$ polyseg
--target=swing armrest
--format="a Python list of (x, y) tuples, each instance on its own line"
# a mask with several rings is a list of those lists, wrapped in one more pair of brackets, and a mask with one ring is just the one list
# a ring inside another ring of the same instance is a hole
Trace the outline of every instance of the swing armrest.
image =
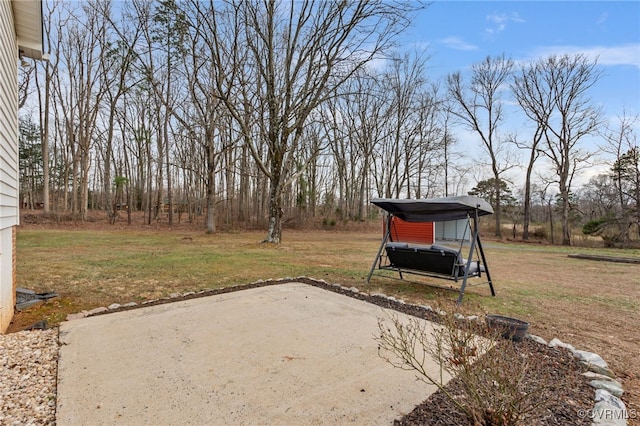
[[(483, 272), (485, 272), (485, 267), (481, 264), (480, 260), (472, 260), (469, 269), (469, 275), (474, 275), (479, 274)], [(460, 275), (464, 275), (464, 272), (467, 265), (467, 259), (462, 259), (462, 262), (458, 264), (460, 273)]]

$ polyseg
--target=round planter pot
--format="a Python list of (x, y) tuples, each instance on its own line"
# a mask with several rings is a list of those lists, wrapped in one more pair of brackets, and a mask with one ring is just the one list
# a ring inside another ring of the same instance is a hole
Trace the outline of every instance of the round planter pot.
[(499, 331), (504, 338), (513, 340), (514, 341), (519, 341), (523, 340), (527, 333), (529, 325), (529, 323), (518, 319), (497, 315), (486, 315), (486, 321), (487, 325), (490, 329)]

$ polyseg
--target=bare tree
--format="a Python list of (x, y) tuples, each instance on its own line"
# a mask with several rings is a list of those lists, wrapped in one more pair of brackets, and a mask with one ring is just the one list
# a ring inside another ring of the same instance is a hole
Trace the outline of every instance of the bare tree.
[(451, 129), (452, 123), (450, 103), (446, 99), (438, 109), (440, 116), (439, 121), (441, 130), (440, 135), (441, 139), (439, 144), (442, 151), (442, 156), (440, 160), (440, 167), (442, 175), (442, 194), (446, 197), (460, 194), (463, 187), (467, 184), (466, 179), (466, 175), (470, 166), (464, 162), (464, 154), (460, 152), (456, 149), (457, 139)]
[[(386, 107), (380, 80), (372, 73), (363, 70), (353, 75), (347, 83), (341, 87), (339, 96), (328, 102), (322, 110), (322, 123), (326, 139), (332, 141), (329, 145), (332, 156), (332, 168), (337, 176), (337, 182), (334, 186), (336, 190), (336, 201), (339, 211), (347, 217), (363, 220), (366, 200), (366, 190), (371, 167), (378, 157), (377, 149), (382, 137), (387, 119), (385, 112)], [(383, 180), (389, 177), (386, 173)]]
[[(204, 154), (206, 169), (204, 180), (206, 184), (206, 207), (207, 211), (206, 222), (207, 233), (214, 233), (216, 229), (216, 173), (221, 166), (223, 154), (232, 155), (231, 149), (236, 140), (224, 107), (217, 93), (217, 73), (223, 70), (215, 65), (212, 59), (216, 54), (216, 47), (214, 35), (215, 25), (213, 3), (194, 1), (189, 3), (184, 18), (189, 28), (189, 44), (187, 50), (190, 63), (185, 65), (183, 72), (188, 85), (190, 108), (190, 123), (177, 115), (177, 118), (193, 138), (197, 141)], [(230, 181), (232, 177), (230, 163), (226, 166), (227, 196), (232, 198)]]
[(421, 110), (420, 106), (421, 98), (426, 83), (424, 69), (426, 59), (418, 54), (414, 56), (406, 55), (393, 57), (389, 67), (382, 77), (383, 89), (389, 99), (388, 121), (389, 129), (389, 141), (392, 147), (393, 165), (391, 178), (389, 184), (393, 186), (393, 196), (399, 197), (402, 192), (406, 193), (406, 197), (411, 198), (413, 192), (411, 175), (419, 159), (422, 142), (419, 136), (421, 126), (420, 117)]
[[(50, 121), (52, 90), (51, 86), (53, 78), (54, 70), (57, 65), (57, 59), (38, 62), (36, 64), (34, 78), (38, 100), (40, 121), (42, 155), (43, 187), (42, 200), (43, 198), (43, 213), (48, 214), (50, 210), (50, 160), (49, 149)], [(43, 44), (49, 57), (52, 50), (52, 45), (56, 42), (59, 52), (60, 37), (53, 39), (52, 34), (54, 16), (59, 4), (47, 2), (43, 7), (43, 13), (46, 13), (43, 22)], [(44, 79), (44, 88), (41, 84), (42, 79)], [(43, 73), (42, 77), (39, 72)]]
[(31, 88), (31, 81), (35, 78), (36, 72), (36, 65), (31, 63), (22, 58), (22, 62), (18, 70), (18, 108), (20, 109), (24, 107), (29, 96), (33, 91)]
[(50, 93), (49, 88), (50, 84), (49, 61), (45, 61), (43, 67), (45, 81), (44, 100), (42, 95), (44, 91), (40, 89), (40, 79), (38, 70), (39, 66), (36, 64), (36, 71), (34, 74), (34, 78), (37, 91), (39, 110), (42, 158), (43, 182), (42, 196), (43, 204), (43, 213), (48, 214), (50, 210), (50, 206), (49, 183), (50, 179), (49, 168), (49, 142), (48, 138), (49, 132), (49, 121)]
[(601, 122), (601, 111), (592, 105), (587, 92), (599, 79), (601, 74), (596, 68), (596, 61), (591, 61), (584, 55), (551, 56), (538, 62), (526, 76), (526, 85), (522, 84), (518, 87), (520, 94), (518, 98), (530, 118), (535, 119), (538, 129), (544, 133), (539, 151), (550, 161), (555, 175), (553, 181), (558, 185), (560, 200), (562, 235), (562, 245), (571, 245), (570, 214), (571, 189), (574, 176), (593, 157), (593, 153), (583, 149), (580, 143), (585, 136), (596, 132)]
[(544, 72), (544, 61), (538, 61), (532, 64), (524, 64), (515, 75), (511, 85), (512, 92), (528, 119), (535, 123), (535, 129), (528, 143), (519, 141), (517, 136), (513, 136), (512, 141), (518, 148), (529, 150), (529, 157), (525, 177), (523, 232), (522, 239), (529, 240), (529, 227), (531, 219), (531, 201), (532, 197), (531, 182), (534, 165), (541, 153), (539, 146), (545, 134), (545, 130), (551, 111), (552, 97), (548, 96), (549, 90), (541, 76)]
[[(124, 25), (132, 21), (123, 19), (125, 15), (121, 15), (119, 19), (112, 16), (113, 12), (110, 3), (95, 3), (93, 5), (109, 24), (108, 29), (109, 35), (102, 40), (103, 45), (101, 47), (105, 64), (104, 75), (106, 87), (105, 96), (106, 110), (102, 113), (106, 114), (105, 145), (102, 155), (104, 164), (103, 185), (106, 213), (111, 224), (115, 223), (117, 211), (116, 205), (112, 197), (111, 188), (116, 180), (112, 181), (112, 159), (114, 155), (113, 148), (117, 121), (121, 115), (118, 111), (121, 99), (139, 80), (132, 75), (132, 69), (137, 57), (135, 48), (141, 36), (141, 31), (139, 25)], [(126, 182), (116, 173), (117, 184), (116, 188)]]
[[(212, 59), (218, 70), (218, 94), (244, 134), (252, 136), (252, 124), (259, 123), (261, 134), (259, 140), (246, 139), (252, 156), (269, 181), (269, 221), (266, 242), (280, 243), (282, 234), (283, 194), (289, 183), (295, 180), (300, 172), (295, 166), (295, 155), (304, 134), (305, 125), (312, 112), (334, 95), (339, 87), (355, 72), (380, 55), (400, 31), (408, 26), (410, 12), (416, 9), (416, 5), (404, 2), (364, 1), (329, 1), (325, 2), (301, 1), (280, 2), (270, 0), (262, 2), (231, 1), (224, 10), (215, 12), (214, 37), (217, 55)], [(267, 146), (266, 162), (260, 155), (260, 143)], [(225, 72), (231, 67), (233, 72)]]
[(447, 136), (446, 114), (443, 114), (443, 104), (440, 98), (438, 85), (434, 84), (421, 92), (418, 105), (418, 146), (416, 166), (412, 176), (414, 182), (413, 186), (415, 198), (435, 197), (441, 194), (447, 196), (448, 186), (448, 163), (453, 155), (452, 150), (453, 140)]
[(97, 122), (102, 100), (106, 92), (105, 77), (105, 64), (101, 49), (105, 44), (107, 23), (103, 14), (89, 4), (83, 4), (80, 9), (68, 10), (70, 18), (67, 22), (59, 21), (56, 33), (62, 38), (60, 52), (56, 52), (61, 59), (57, 66), (54, 92), (58, 109), (62, 109), (63, 121), (63, 129), (72, 157), (72, 214), (80, 213), (81, 220), (86, 218), (89, 201), (90, 168), (92, 163), (92, 149), (99, 132)]
[(493, 178), (492, 182), (496, 182), (495, 195), (495, 237), (501, 237), (501, 192), (498, 183), (503, 181), (502, 174), (513, 167), (506, 152), (506, 145), (499, 135), (499, 125), (504, 119), (501, 95), (513, 68), (513, 61), (503, 55), (494, 58), (488, 57), (483, 61), (473, 65), (469, 84), (465, 86), (460, 72), (455, 73), (448, 76), (448, 91), (453, 103), (452, 114), (458, 118), (467, 128), (479, 136), (483, 147), (489, 157)]
[(608, 125), (603, 135), (606, 144), (602, 149), (614, 155), (615, 159), (611, 172), (618, 206), (616, 210), (620, 216), (617, 220), (619, 223), (620, 237), (624, 243), (629, 239), (630, 227), (634, 222), (640, 231), (640, 148), (635, 130), (635, 126), (640, 120), (638, 116), (629, 115), (625, 112), (618, 120), (616, 127)]

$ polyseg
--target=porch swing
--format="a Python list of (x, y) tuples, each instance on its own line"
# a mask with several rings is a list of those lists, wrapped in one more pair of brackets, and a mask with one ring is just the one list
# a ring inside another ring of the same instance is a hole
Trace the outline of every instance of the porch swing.
[[(375, 199), (370, 202), (387, 212), (382, 242), (366, 281), (367, 285), (376, 271), (396, 271), (399, 275), (399, 279), (404, 279), (403, 274), (411, 274), (451, 280), (457, 283), (461, 281), (457, 302), (461, 303), (467, 287), (472, 285), (468, 282), (468, 278), (487, 276), (485, 281), (473, 285), (489, 284), (492, 296), (496, 296), (479, 234), (478, 217), (493, 214), (493, 209), (484, 199), (471, 196), (451, 197), (414, 200), (386, 199)], [(418, 245), (405, 241), (401, 232), (397, 231), (397, 219), (411, 223), (446, 222), (466, 219), (466, 225), (459, 249), (436, 245)], [(463, 255), (464, 243), (468, 231), (469, 233), (469, 249), (466, 259)]]

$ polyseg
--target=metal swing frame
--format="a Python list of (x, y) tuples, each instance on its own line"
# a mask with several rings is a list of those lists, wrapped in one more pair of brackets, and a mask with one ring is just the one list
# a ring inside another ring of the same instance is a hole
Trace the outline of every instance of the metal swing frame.
[[(485, 200), (475, 197), (463, 196), (434, 199), (413, 200), (373, 199), (372, 203), (387, 211), (386, 229), (380, 246), (370, 271), (366, 279), (366, 284), (369, 283), (376, 270), (392, 270), (399, 273), (399, 279), (404, 280), (403, 273), (452, 280), (456, 282), (461, 281), (457, 303), (461, 303), (467, 287), (472, 286), (467, 280), (472, 277), (480, 277), (483, 272), (488, 280), (473, 285), (489, 284), (491, 295), (496, 295), (480, 237), (479, 226), (479, 216), (494, 213), (491, 207)], [(417, 222), (429, 222), (455, 220), (466, 218), (471, 236), (469, 251), (465, 264), (460, 262), (463, 244), (458, 251), (445, 251), (441, 248), (408, 247), (396, 248), (387, 246), (388, 242), (393, 242), (391, 236), (392, 220), (394, 216), (406, 221)], [(404, 251), (409, 258), (407, 262), (393, 261), (388, 256), (396, 256), (395, 251)], [(475, 254), (479, 254), (481, 261), (473, 260)], [(472, 270), (472, 262), (477, 262), (476, 269)], [(431, 286), (450, 289), (446, 287), (428, 284)], [(451, 268), (451, 273), (446, 272)]]

